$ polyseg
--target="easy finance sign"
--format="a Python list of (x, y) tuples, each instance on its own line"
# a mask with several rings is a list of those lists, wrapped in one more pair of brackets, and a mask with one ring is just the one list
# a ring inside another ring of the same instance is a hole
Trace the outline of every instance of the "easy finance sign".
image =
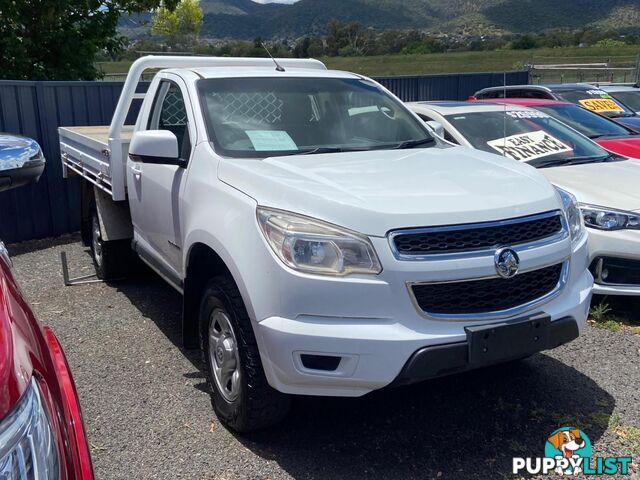
[(571, 152), (572, 148), (542, 130), (527, 133), (518, 134), (507, 137), (489, 141), (486, 143), (491, 147), (503, 155), (519, 161), (527, 161), (546, 156), (560, 153)]

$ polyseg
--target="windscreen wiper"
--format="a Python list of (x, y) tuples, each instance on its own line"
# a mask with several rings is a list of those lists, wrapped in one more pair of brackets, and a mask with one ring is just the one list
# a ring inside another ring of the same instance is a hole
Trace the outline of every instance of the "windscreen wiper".
[(300, 151), (301, 152), (294, 152), (293, 155), (310, 155), (314, 154), (333, 153), (337, 153), (345, 151), (343, 147), (318, 147), (313, 149)]
[(394, 149), (408, 149), (423, 145), (425, 144), (434, 143), (436, 140), (432, 137), (422, 139), (418, 140), (410, 140), (399, 143)]
[(351, 152), (355, 152), (368, 151), (372, 149), (368, 147), (328, 147), (318, 147), (313, 149), (307, 150), (302, 150), (298, 152), (293, 152), (292, 155), (308, 155), (317, 154), (332, 153)]
[(575, 165), (593, 163), (598, 163), (607, 161), (610, 159), (614, 159), (613, 155), (606, 155), (608, 156), (588, 157), (572, 157), (566, 158), (534, 162), (527, 162), (531, 165), (537, 168), (545, 168), (558, 166)]

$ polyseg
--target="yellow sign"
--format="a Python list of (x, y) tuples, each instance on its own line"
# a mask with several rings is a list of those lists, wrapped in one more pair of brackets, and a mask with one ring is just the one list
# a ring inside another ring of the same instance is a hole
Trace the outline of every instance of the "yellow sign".
[(623, 112), (624, 110), (621, 106), (611, 99), (601, 98), (595, 98), (591, 99), (583, 99), (579, 100), (580, 104), (586, 108), (593, 111), (598, 112)]

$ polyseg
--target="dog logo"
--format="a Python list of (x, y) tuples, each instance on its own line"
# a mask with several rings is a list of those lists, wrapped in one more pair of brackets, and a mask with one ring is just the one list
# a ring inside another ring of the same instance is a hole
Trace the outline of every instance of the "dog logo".
[[(587, 436), (580, 430), (576, 428), (564, 427), (553, 432), (548, 438), (545, 447), (545, 456), (549, 458), (554, 458), (558, 460), (567, 459), (569, 463), (558, 462), (558, 467), (554, 470), (558, 475), (573, 474), (574, 476), (582, 473), (582, 459), (590, 457), (592, 453), (591, 444)], [(564, 469), (564, 465), (569, 465), (565, 468)]]
[(500, 277), (507, 279), (514, 277), (518, 272), (520, 261), (518, 254), (513, 250), (509, 248), (502, 248), (497, 250), (494, 256), (494, 263), (496, 271)]

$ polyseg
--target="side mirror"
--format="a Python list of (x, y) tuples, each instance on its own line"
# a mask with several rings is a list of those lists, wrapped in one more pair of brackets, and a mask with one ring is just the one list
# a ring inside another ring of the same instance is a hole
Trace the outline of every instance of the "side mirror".
[(37, 182), (44, 171), (45, 165), (45, 158), (39, 145), (36, 141), (26, 137), (15, 135), (0, 133), (0, 192), (22, 186)]
[(166, 130), (149, 130), (135, 133), (132, 138), (129, 148), (129, 155), (132, 161), (144, 163), (155, 164), (175, 165), (182, 167), (186, 167), (186, 160), (180, 159), (179, 154), (178, 141), (176, 136), (173, 132)]
[(444, 138), (445, 132), (443, 125), (439, 122), (431, 120), (430, 121), (426, 121), (426, 124), (435, 132), (438, 137)]

